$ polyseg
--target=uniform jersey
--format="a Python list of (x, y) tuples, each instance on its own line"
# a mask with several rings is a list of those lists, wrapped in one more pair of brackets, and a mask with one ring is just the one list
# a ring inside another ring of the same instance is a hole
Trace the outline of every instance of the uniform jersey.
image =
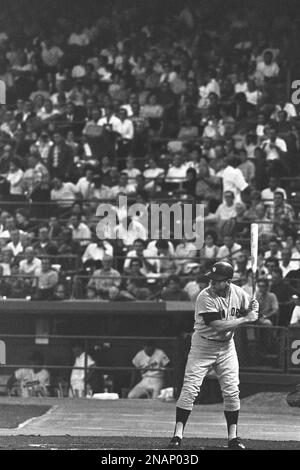
[(132, 361), (133, 364), (136, 368), (141, 369), (143, 378), (147, 377), (156, 378), (163, 378), (165, 373), (161, 370), (152, 370), (154, 369), (165, 368), (170, 361), (166, 354), (161, 349), (155, 349), (155, 350), (150, 358), (143, 350), (138, 352)]
[(250, 300), (248, 295), (242, 288), (231, 283), (230, 286), (229, 291), (226, 297), (221, 297), (214, 294), (210, 286), (200, 292), (197, 298), (195, 308), (195, 317), (194, 330), (204, 337), (210, 339), (222, 341), (228, 340), (233, 337), (233, 331), (219, 332), (213, 329), (210, 323), (216, 320), (228, 321), (240, 317), (249, 308)]

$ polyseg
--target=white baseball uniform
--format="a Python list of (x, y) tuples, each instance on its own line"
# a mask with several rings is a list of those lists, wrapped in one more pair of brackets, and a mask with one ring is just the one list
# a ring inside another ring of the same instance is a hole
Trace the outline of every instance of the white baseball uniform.
[(231, 283), (226, 298), (221, 297), (214, 294), (210, 286), (201, 291), (197, 298), (195, 308), (195, 316), (194, 331), (191, 342), (191, 347), (186, 366), (184, 381), (180, 396), (177, 402), (177, 407), (188, 410), (192, 410), (194, 401), (198, 394), (204, 378), (211, 367), (214, 367), (221, 387), (225, 411), (234, 411), (239, 410), (240, 406), (239, 395), (239, 367), (237, 355), (233, 338), (234, 331), (218, 332), (213, 329), (210, 323), (216, 320), (228, 321), (237, 318), (247, 311), (249, 307), (250, 301), (247, 293), (241, 288)]
[[(164, 369), (170, 361), (166, 354), (161, 349), (155, 349), (152, 355), (148, 356), (143, 350), (139, 351), (133, 359), (132, 362), (135, 367), (141, 370), (142, 374), (142, 379), (129, 393), (128, 398), (139, 398), (148, 394), (151, 393), (152, 398), (157, 398), (164, 384)], [(162, 370), (155, 370), (160, 369)]]

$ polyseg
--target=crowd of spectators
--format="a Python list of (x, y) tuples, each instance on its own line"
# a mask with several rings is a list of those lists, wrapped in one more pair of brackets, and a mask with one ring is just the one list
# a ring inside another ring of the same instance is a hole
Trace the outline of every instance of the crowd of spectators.
[[(101, 301), (130, 300), (193, 300), (203, 285), (202, 275), (214, 260), (225, 259), (234, 263), (234, 281), (249, 290), (249, 238), (251, 221), (259, 221), (261, 299), (270, 289), (273, 295), (265, 301), (268, 323), (284, 325), (289, 324), (293, 305), (292, 295), (299, 293), (300, 232), (298, 228), (298, 185), (300, 141), (298, 107), (291, 102), (288, 71), (299, 40), (298, 22), (289, 11), (272, 11), (262, 2), (254, 2), (250, 9), (235, 2), (204, 2), (189, 2), (170, 10), (168, 14), (160, 14), (157, 1), (143, 14), (141, 8), (113, 2), (109, 13), (87, 18), (74, 7), (72, 19), (63, 13), (53, 21), (37, 3), (34, 20), (29, 11), (21, 11), (14, 23), (14, 2), (0, 18), (0, 79), (6, 83), (7, 104), (0, 107), (0, 293), (3, 298), (54, 299), (84, 298)], [(144, 226), (135, 218), (129, 218), (119, 205), (119, 198), (125, 194), (131, 202), (140, 202), (147, 208), (154, 201), (165, 201), (181, 205), (185, 202), (204, 204), (205, 243), (199, 251), (194, 240), (150, 240)], [(97, 232), (97, 208), (101, 202), (110, 202), (117, 214), (117, 227), (107, 227), (103, 241)], [(283, 305), (279, 312), (276, 302)]]

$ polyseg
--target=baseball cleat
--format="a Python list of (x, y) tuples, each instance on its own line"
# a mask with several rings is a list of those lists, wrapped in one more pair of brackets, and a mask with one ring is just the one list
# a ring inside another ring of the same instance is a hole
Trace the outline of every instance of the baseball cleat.
[(177, 436), (173, 436), (168, 445), (168, 448), (171, 449), (177, 448), (181, 447), (181, 440), (183, 440), (179, 437)]
[(228, 442), (228, 449), (233, 450), (244, 450), (246, 449), (245, 445), (244, 445), (239, 437), (235, 437), (237, 438), (230, 439)]

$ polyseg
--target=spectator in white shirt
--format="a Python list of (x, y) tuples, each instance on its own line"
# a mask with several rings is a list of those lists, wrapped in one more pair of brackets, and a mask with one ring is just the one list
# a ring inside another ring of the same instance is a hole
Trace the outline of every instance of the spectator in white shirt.
[(244, 72), (240, 72), (237, 83), (234, 86), (235, 94), (238, 93), (244, 93), (246, 96), (246, 94), (248, 91), (248, 84), (246, 78), (246, 76)]
[(89, 228), (85, 223), (81, 222), (81, 217), (77, 214), (73, 214), (70, 218), (70, 223), (69, 228), (71, 228), (72, 232), (72, 239), (79, 242), (79, 243), (81, 247), (85, 247), (90, 243), (91, 237), (91, 232)]
[(270, 51), (266, 51), (263, 56), (263, 60), (257, 63), (256, 71), (257, 69), (257, 71), (262, 73), (265, 79), (267, 78), (268, 79), (277, 77), (279, 73), (279, 67), (277, 63), (275, 62), (273, 53)]
[(186, 180), (186, 172), (187, 168), (185, 164), (183, 164), (181, 158), (180, 154), (175, 154), (173, 159), (173, 163), (169, 168), (167, 172), (166, 178), (166, 182), (173, 183), (180, 183)]
[(119, 117), (120, 121), (119, 128), (118, 132), (119, 132), (122, 139), (131, 140), (133, 139), (134, 135), (134, 127), (132, 122), (128, 117), (127, 110), (123, 108), (120, 108), (119, 113)]
[(284, 189), (278, 186), (278, 182), (277, 178), (273, 176), (269, 178), (269, 186), (261, 191), (261, 198), (265, 206), (270, 206), (274, 204), (274, 195), (277, 190), (282, 191), (285, 200), (287, 196), (286, 192)]
[(9, 242), (6, 246), (12, 251), (14, 256), (16, 257), (19, 254), (23, 252), (23, 247), (20, 238), (20, 231), (17, 229), (11, 231), (11, 242)]
[(94, 264), (95, 266), (99, 266), (99, 262), (102, 261), (104, 256), (107, 255), (111, 257), (113, 256), (113, 248), (111, 244), (105, 240), (100, 239), (95, 233), (93, 233), (91, 242), (87, 246), (82, 256), (82, 261), (85, 265), (88, 261), (88, 265)]
[(151, 259), (151, 257), (154, 254), (149, 250), (145, 248), (146, 245), (144, 240), (140, 239), (136, 239), (133, 244), (133, 250), (128, 252), (125, 260), (123, 268), (124, 272), (130, 274), (130, 262), (132, 258), (139, 258), (142, 262), (143, 265), (140, 271), (145, 275), (149, 274), (155, 271), (156, 260)]
[(225, 168), (217, 173), (216, 177), (217, 176), (221, 177), (223, 181), (223, 196), (226, 191), (232, 191), (235, 197), (235, 202), (241, 202), (241, 193), (248, 187), (248, 183), (246, 181), (240, 169), (234, 168), (233, 163), (233, 159), (229, 157), (225, 157), (224, 162)]
[(80, 195), (81, 195), (82, 199), (88, 199), (93, 196), (93, 182), (94, 170), (91, 168), (87, 167), (86, 169), (85, 176), (81, 177), (78, 181), (76, 185), (76, 192)]
[(128, 176), (127, 174), (122, 172), (120, 175), (119, 180), (119, 184), (111, 188), (111, 196), (112, 198), (116, 198), (119, 194), (129, 195), (133, 195), (135, 192), (135, 186), (131, 184), (129, 184), (128, 180)]
[(159, 167), (157, 167), (157, 165), (156, 161), (154, 157), (150, 157), (148, 161), (148, 167), (144, 170), (143, 175), (147, 181), (145, 185), (145, 189), (148, 191), (153, 189), (155, 186), (156, 177), (157, 178), (164, 175), (164, 169)]
[(281, 258), (282, 258), (279, 263), (279, 267), (281, 268), (283, 277), (285, 277), (290, 271), (299, 269), (299, 263), (296, 261), (291, 260), (292, 256), (292, 251), (288, 248), (283, 248), (281, 252)]
[(136, 176), (141, 174), (140, 170), (136, 168), (135, 168), (134, 164), (135, 162), (132, 156), (129, 155), (126, 159), (126, 167), (123, 171), (122, 169), (122, 173), (126, 173), (128, 176), (128, 183), (131, 184), (136, 184)]
[(76, 200), (76, 196), (77, 192), (76, 187), (73, 183), (69, 182), (63, 182), (61, 177), (57, 176), (52, 180), (53, 189), (51, 191), (50, 196), (51, 200), (56, 202), (61, 208), (71, 207), (75, 200)]
[(42, 263), (40, 259), (36, 257), (35, 256), (35, 252), (33, 248), (34, 247), (29, 246), (27, 247), (26, 247), (24, 252), (25, 254), (25, 259), (21, 260), (19, 264), (19, 270), (20, 274), (22, 274), (30, 276), (37, 276), (39, 275), (41, 271)]
[(97, 123), (97, 125), (102, 126), (106, 131), (110, 132), (114, 132), (120, 134), (121, 134), (121, 120), (114, 114), (113, 109), (110, 105), (105, 108), (105, 113), (104, 117), (101, 117)]
[(20, 168), (18, 159), (14, 158), (11, 161), (9, 168), (9, 171), (7, 175), (7, 180), (10, 184), (10, 194), (14, 196), (18, 196), (22, 195), (24, 191), (23, 188), (23, 181), (24, 173), (22, 169)]
[(261, 146), (266, 155), (266, 159), (269, 160), (279, 160), (281, 156), (287, 153), (287, 146), (285, 141), (276, 135), (278, 134), (274, 128), (269, 128), (267, 132), (268, 137), (266, 140), (262, 141)]
[(234, 241), (234, 237), (231, 235), (225, 235), (224, 238), (224, 243), (225, 244), (220, 247), (217, 255), (217, 259), (222, 260), (228, 259), (231, 263), (237, 258), (239, 254), (242, 247), (237, 243)]
[(279, 103), (275, 105), (275, 109), (270, 118), (276, 120), (274, 121), (279, 121), (279, 112), (281, 111), (285, 111), (287, 115), (287, 120), (289, 121), (292, 119), (297, 117), (297, 112), (295, 107), (292, 103), (288, 102), (287, 102), (285, 98), (282, 98)]

